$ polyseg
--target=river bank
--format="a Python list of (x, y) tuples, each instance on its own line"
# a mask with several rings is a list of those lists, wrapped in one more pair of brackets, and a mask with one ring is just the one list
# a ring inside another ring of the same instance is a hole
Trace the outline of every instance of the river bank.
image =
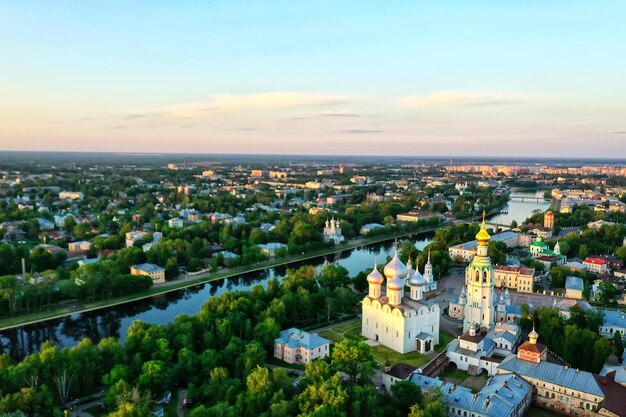
[(182, 275), (175, 280), (154, 286), (147, 290), (139, 293), (88, 303), (80, 304), (76, 301), (44, 311), (0, 319), (0, 331), (8, 330), (19, 327), (32, 325), (44, 321), (58, 319), (72, 315), (90, 312), (169, 293), (215, 281), (265, 270), (271, 268), (287, 265), (312, 259), (332, 255), (360, 247), (415, 235), (433, 232), (438, 228), (445, 226), (443, 225), (421, 229), (416, 231), (393, 233), (378, 236), (357, 238), (345, 244), (322, 250), (266, 261), (255, 265), (230, 269), (227, 268), (215, 273), (207, 271), (192, 275)]

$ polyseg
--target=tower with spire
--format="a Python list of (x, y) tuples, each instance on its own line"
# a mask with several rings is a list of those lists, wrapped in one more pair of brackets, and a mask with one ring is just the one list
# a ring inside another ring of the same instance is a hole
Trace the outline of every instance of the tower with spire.
[(480, 231), (476, 234), (477, 246), (477, 251), (472, 261), (466, 269), (465, 282), (467, 286), (467, 299), (465, 307), (463, 326), (464, 333), (469, 329), (471, 323), (475, 323), (482, 329), (490, 330), (494, 327), (495, 321), (494, 296), (494, 270), (488, 252), (488, 248), (490, 236), (486, 229), (485, 213), (483, 210), (483, 219)]
[(433, 267), (431, 263), (431, 255), (429, 247), (427, 262), (424, 269), (424, 278), (426, 283), (425, 287), (425, 291), (433, 291), (437, 289), (437, 283), (434, 279), (433, 271)]

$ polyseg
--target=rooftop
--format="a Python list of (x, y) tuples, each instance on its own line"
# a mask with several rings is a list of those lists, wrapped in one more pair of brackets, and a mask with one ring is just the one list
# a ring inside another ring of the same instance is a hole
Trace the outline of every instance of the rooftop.
[(527, 376), (571, 389), (595, 395), (601, 397), (605, 396), (594, 379), (594, 375), (589, 372), (579, 370), (543, 361), (536, 363), (520, 359), (512, 355), (506, 358), (499, 366), (500, 369), (518, 374), (518, 375)]
[(286, 330), (281, 331), (278, 338), (274, 340), (277, 343), (286, 345), (291, 348), (302, 347), (306, 349), (313, 349), (330, 343), (330, 341), (315, 334), (311, 333), (295, 328), (291, 328)]

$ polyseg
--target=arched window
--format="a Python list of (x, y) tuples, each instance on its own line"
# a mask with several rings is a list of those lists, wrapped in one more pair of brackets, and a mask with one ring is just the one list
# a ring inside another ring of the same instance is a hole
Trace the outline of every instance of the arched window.
[(487, 273), (486, 269), (483, 273), (483, 283), (486, 283), (487, 281)]
[(476, 271), (476, 276), (475, 281), (478, 282), (479, 282), (480, 276), (480, 272), (478, 271)]

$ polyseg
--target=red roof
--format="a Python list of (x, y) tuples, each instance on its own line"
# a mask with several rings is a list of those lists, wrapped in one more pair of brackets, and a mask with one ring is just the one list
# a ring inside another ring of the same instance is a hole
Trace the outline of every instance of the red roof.
[(607, 262), (605, 259), (592, 257), (588, 257), (582, 262), (585, 263), (589, 263), (593, 264), (602, 265), (606, 264)]

